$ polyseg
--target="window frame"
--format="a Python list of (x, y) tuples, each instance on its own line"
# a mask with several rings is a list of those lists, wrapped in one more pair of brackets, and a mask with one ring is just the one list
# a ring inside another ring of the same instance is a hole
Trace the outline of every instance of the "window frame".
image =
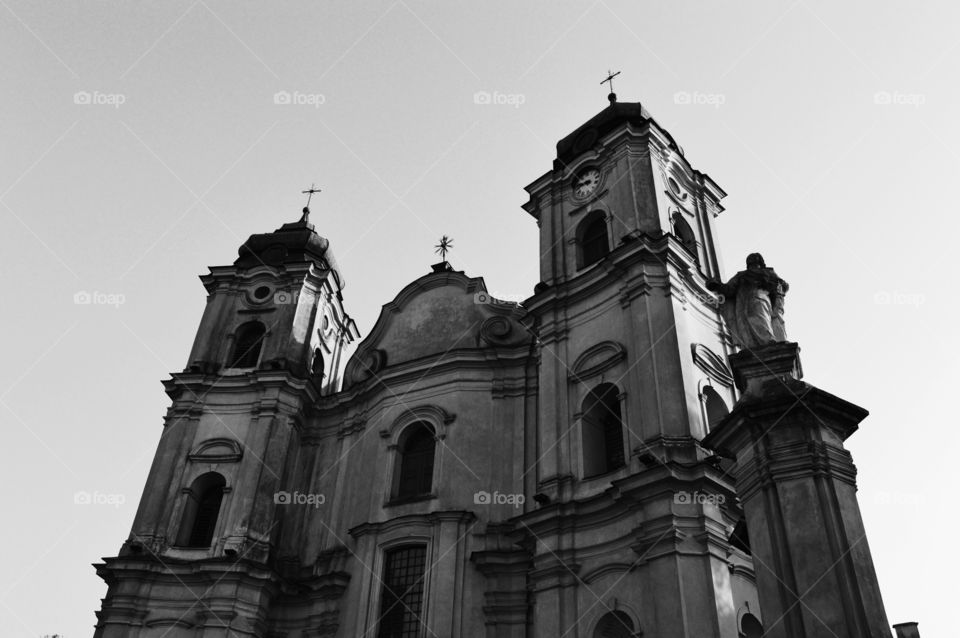
[[(224, 475), (215, 471), (209, 471), (201, 474), (193, 479), (190, 484), (181, 490), (184, 500), (179, 515), (179, 524), (176, 537), (176, 547), (195, 550), (208, 550), (213, 547), (218, 537), (217, 532), (222, 526), (222, 522), (226, 497), (230, 491)], [(205, 544), (198, 544), (193, 540), (197, 533), (197, 521), (205, 495), (212, 489), (219, 489), (218, 503), (215, 516), (208, 529), (209, 541)]]
[[(578, 223), (575, 234), (576, 264), (578, 270), (586, 269), (602, 261), (612, 250), (610, 236), (610, 226), (608, 222), (608, 215), (602, 210), (592, 210)], [(604, 252), (591, 261), (587, 261), (585, 238), (588, 230), (596, 226), (602, 226), (604, 233)]]
[[(229, 369), (256, 369), (259, 365), (262, 359), (268, 334), (267, 326), (259, 320), (253, 319), (240, 324), (233, 332), (232, 338), (225, 367)], [(259, 326), (262, 331), (259, 336), (256, 358), (252, 365), (238, 365), (238, 363), (245, 363), (249, 349), (241, 355), (237, 354), (241, 345), (240, 338), (244, 330), (253, 329), (254, 326)]]

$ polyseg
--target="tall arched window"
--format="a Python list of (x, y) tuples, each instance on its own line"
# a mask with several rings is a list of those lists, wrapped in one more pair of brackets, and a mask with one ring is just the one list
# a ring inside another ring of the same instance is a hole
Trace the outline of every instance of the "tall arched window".
[(584, 400), (582, 407), (582, 447), (584, 476), (588, 477), (603, 474), (625, 466), (625, 460), (622, 423), (618, 388), (614, 384), (605, 383), (592, 390)]
[(178, 545), (189, 547), (210, 547), (218, 518), (224, 492), (225, 480), (223, 476), (215, 472), (208, 472), (195, 479), (186, 494), (187, 500), (182, 517), (178, 539)]
[(426, 564), (426, 547), (422, 545), (406, 545), (389, 550), (385, 553), (381, 592), (378, 638), (418, 638), (423, 635), (422, 629), (424, 625), (422, 618)]
[(251, 321), (242, 325), (237, 329), (233, 353), (228, 367), (237, 368), (248, 368), (257, 366), (266, 330), (264, 325), (258, 321)]
[(632, 619), (625, 613), (621, 611), (613, 611), (604, 615), (598, 623), (593, 633), (593, 638), (631, 638), (634, 634), (635, 629)]
[(682, 213), (678, 212), (674, 212), (672, 218), (674, 234), (691, 254), (699, 264), (699, 256), (696, 237), (694, 232)]
[(430, 494), (432, 490), (432, 485), (435, 451), (435, 436), (433, 431), (427, 423), (417, 422), (408, 427), (401, 436), (399, 447), (400, 453), (400, 466), (396, 494), (397, 499), (413, 498)]
[(710, 386), (705, 386), (702, 391), (705, 411), (707, 421), (708, 429), (711, 430), (725, 417), (730, 413), (726, 403), (716, 390)]
[(576, 239), (577, 245), (578, 268), (585, 268), (603, 259), (610, 252), (608, 236), (607, 223), (604, 213), (600, 211), (593, 211), (578, 226)]

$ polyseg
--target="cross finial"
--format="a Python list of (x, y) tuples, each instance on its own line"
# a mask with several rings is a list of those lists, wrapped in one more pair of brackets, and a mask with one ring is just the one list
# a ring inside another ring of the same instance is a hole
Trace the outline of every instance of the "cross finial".
[(300, 221), (305, 223), (309, 221), (309, 213), (310, 215), (309, 205), (313, 194), (321, 192), (321, 189), (316, 188), (312, 182), (310, 189), (302, 191), (303, 194), (308, 194), (308, 198), (306, 206), (302, 209), (302, 216)]
[(608, 83), (610, 92), (608, 96), (609, 101), (612, 103), (616, 101), (616, 95), (613, 90), (613, 79), (620, 74), (620, 71), (612, 72), (608, 68), (608, 76), (600, 84)]
[(310, 189), (302, 191), (303, 194), (308, 194), (308, 199), (306, 205), (307, 209), (309, 207), (312, 196), (312, 194), (321, 192), (321, 189), (316, 188), (312, 182)]
[(453, 243), (453, 239), (445, 235), (443, 235), (439, 242), (435, 247), (435, 252), (441, 255), (442, 262), (446, 262), (446, 255), (452, 247)]

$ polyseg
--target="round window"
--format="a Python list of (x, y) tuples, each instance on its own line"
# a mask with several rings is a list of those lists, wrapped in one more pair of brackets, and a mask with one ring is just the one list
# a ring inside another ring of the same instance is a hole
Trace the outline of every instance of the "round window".
[(259, 286), (254, 290), (253, 294), (254, 298), (258, 300), (262, 300), (268, 297), (270, 293), (270, 288), (267, 286)]

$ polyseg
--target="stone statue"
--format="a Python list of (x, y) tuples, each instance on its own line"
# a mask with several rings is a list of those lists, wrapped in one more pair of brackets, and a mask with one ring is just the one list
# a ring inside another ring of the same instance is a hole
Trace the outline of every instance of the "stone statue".
[(756, 348), (787, 340), (784, 321), (784, 297), (789, 288), (787, 282), (780, 278), (772, 268), (767, 268), (760, 253), (751, 253), (746, 260), (746, 269), (737, 273), (725, 284), (717, 280), (709, 280), (706, 285), (708, 289), (721, 295), (720, 311), (735, 342), (743, 348)]

